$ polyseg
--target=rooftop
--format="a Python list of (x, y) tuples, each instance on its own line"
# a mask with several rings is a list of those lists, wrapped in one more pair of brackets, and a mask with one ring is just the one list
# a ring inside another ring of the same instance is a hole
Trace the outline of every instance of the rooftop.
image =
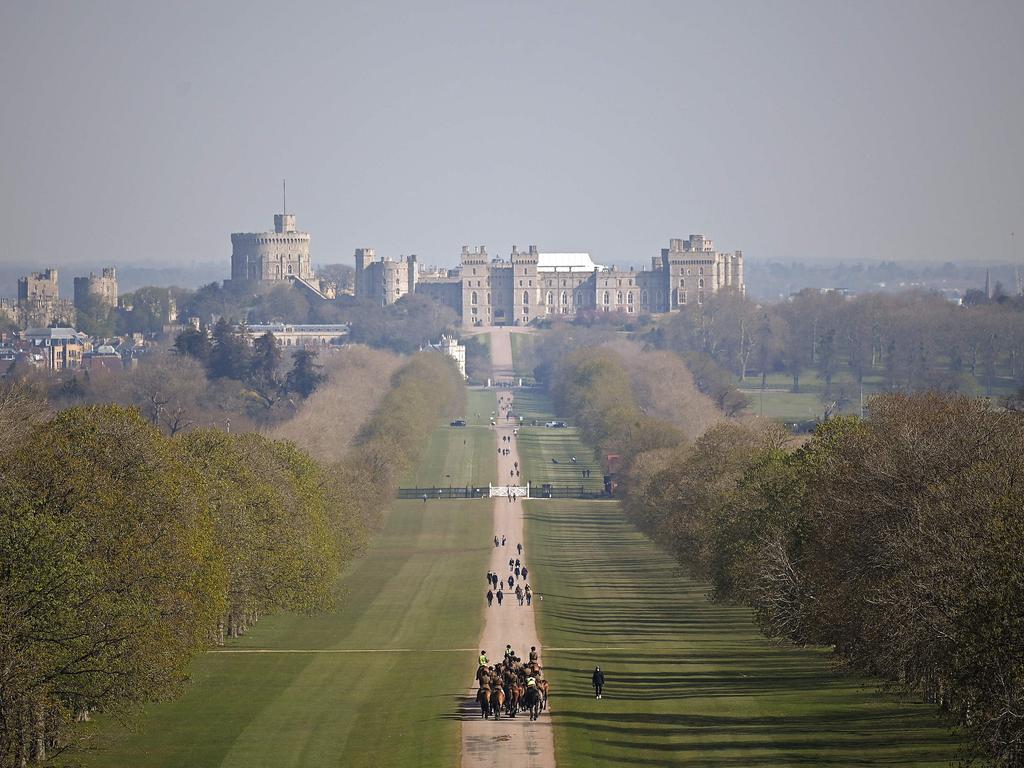
[(548, 253), (540, 252), (538, 256), (538, 272), (591, 272), (605, 268), (594, 263), (589, 253), (582, 252), (576, 253)]

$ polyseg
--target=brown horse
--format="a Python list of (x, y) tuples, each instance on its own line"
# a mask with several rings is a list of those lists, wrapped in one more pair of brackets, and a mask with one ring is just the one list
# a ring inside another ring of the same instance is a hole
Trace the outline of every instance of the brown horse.
[(508, 710), (509, 716), (514, 717), (522, 707), (522, 699), (524, 692), (523, 687), (517, 683), (512, 683), (509, 688), (510, 692)]
[(491, 689), (486, 685), (481, 685), (476, 696), (476, 700), (481, 708), (481, 717), (488, 718), (490, 710), (489, 702)]
[(490, 691), (490, 709), (496, 720), (500, 719), (501, 710), (505, 702), (505, 696), (503, 688), (499, 685), (498, 685)]
[(546, 709), (548, 699), (549, 691), (549, 684), (547, 680), (540, 680), (537, 685), (540, 690), (542, 694), (542, 698), (541, 709)]

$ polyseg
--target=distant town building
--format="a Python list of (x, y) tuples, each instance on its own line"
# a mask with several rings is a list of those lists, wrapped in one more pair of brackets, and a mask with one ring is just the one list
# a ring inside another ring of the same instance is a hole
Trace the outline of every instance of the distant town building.
[(41, 355), (46, 367), (52, 370), (77, 369), (82, 367), (84, 355), (91, 350), (91, 344), (87, 335), (72, 328), (58, 327), (28, 329), (23, 335), (33, 354)]
[(702, 304), (709, 295), (728, 289), (744, 294), (743, 253), (716, 253), (711, 240), (701, 235), (691, 235), (687, 240), (673, 238), (658, 258), (653, 256), (650, 270), (622, 269), (595, 264), (588, 253), (546, 253), (533, 246), (522, 252), (514, 245), (509, 259), (491, 258), (483, 245), (473, 250), (464, 245), (458, 269), (420, 273), (414, 256), (398, 261), (376, 259), (374, 250), (365, 248), (356, 250), (356, 276), (357, 296), (375, 299), (386, 305), (415, 290), (455, 309), (465, 327), (493, 325), (523, 325), (537, 319), (554, 316), (571, 316), (582, 311), (634, 314), (675, 312), (689, 304)]
[(87, 277), (74, 277), (74, 308), (81, 310), (87, 306), (91, 297), (96, 297), (103, 306), (113, 309), (118, 306), (118, 285), (115, 267), (103, 268), (100, 277), (92, 273)]
[(243, 326), (249, 342), (271, 332), (281, 347), (295, 347), (341, 345), (346, 342), (349, 331), (349, 326), (345, 324), (293, 324), (272, 323)]
[(464, 379), (468, 378), (466, 370), (466, 347), (454, 337), (443, 334), (440, 340), (437, 344), (430, 344), (431, 348), (435, 349), (450, 357), (455, 361), (459, 371)]
[(60, 323), (69, 325), (73, 325), (75, 318), (74, 306), (69, 300), (59, 298), (58, 269), (49, 268), (41, 272), (34, 272), (27, 276), (18, 279), (17, 287), (18, 291), (15, 320), (22, 328), (37, 327), (46, 327)]

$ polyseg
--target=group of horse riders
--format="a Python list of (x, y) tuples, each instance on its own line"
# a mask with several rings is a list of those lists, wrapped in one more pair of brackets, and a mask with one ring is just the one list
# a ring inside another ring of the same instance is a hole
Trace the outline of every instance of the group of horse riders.
[(538, 719), (540, 713), (546, 706), (550, 684), (543, 677), (543, 671), (539, 661), (539, 655), (535, 647), (531, 647), (527, 663), (517, 656), (510, 645), (506, 645), (503, 660), (491, 666), (485, 651), (481, 649), (476, 677), (479, 687), (476, 699), (481, 708), (481, 715), (485, 719), (493, 715), (496, 720), (504, 713), (511, 718), (524, 709), (529, 711), (531, 721)]

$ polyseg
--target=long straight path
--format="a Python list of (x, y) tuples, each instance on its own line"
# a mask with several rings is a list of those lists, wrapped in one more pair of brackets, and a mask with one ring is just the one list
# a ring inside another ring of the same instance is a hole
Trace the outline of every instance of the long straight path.
[[(477, 580), (481, 602), (486, 613), (479, 649), (486, 651), (491, 661), (500, 661), (506, 644), (510, 644), (519, 656), (526, 658), (532, 645), (536, 647), (544, 664), (543, 650), (538, 636), (533, 608), (519, 605), (512, 590), (508, 590), (509, 560), (518, 557), (530, 568), (530, 551), (526, 550), (519, 556), (516, 544), (525, 542), (522, 502), (497, 497), (494, 501), (492, 530), (481, 529), (480, 535), (487, 539), (505, 536), (506, 546), (492, 547), (490, 570), (505, 579), (506, 597), (502, 606), (486, 607), (484, 582)], [(549, 713), (543, 713), (540, 720), (531, 722), (525, 712), (513, 719), (503, 718), (498, 721), (482, 719), (474, 700), (477, 688), (473, 670), (467, 670), (466, 702), (462, 727), (462, 768), (551, 768), (555, 765), (553, 733)], [(499, 390), (496, 399), (497, 425), (495, 429), (497, 451), (508, 450), (508, 455), (499, 455), (496, 484), (519, 484), (514, 472), (522, 466), (516, 447), (515, 424), (504, 417), (506, 408), (514, 404), (512, 390)], [(498, 329), (491, 334), (492, 365), (497, 381), (507, 378), (512, 372), (512, 351), (507, 329)], [(536, 573), (531, 571), (528, 581), (532, 583)]]

